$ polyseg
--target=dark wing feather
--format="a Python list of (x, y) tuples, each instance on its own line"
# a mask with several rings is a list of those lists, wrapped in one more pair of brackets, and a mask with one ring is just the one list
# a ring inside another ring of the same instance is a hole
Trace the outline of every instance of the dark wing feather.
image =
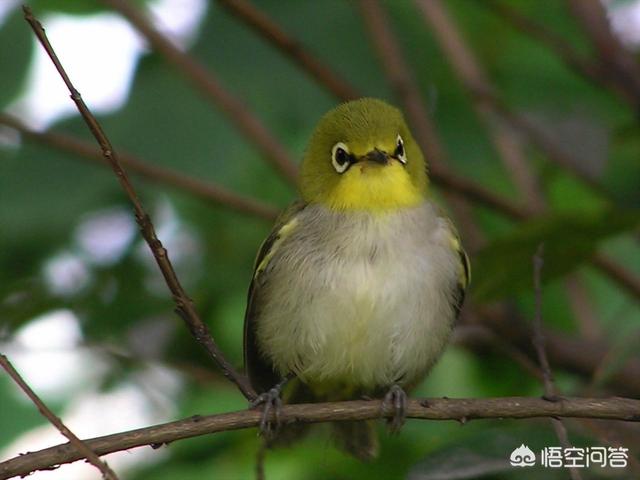
[(458, 256), (460, 264), (459, 265), (459, 272), (454, 294), (454, 304), (453, 306), (456, 314), (456, 318), (458, 318), (464, 301), (467, 288), (471, 280), (471, 268), (469, 259), (465, 251), (462, 246), (461, 241), (454, 224), (452, 222), (448, 217), (444, 216), (442, 218), (446, 219), (449, 226), (451, 237), (451, 244)]
[(280, 237), (282, 228), (290, 222), (306, 205), (302, 202), (295, 202), (286, 209), (278, 218), (273, 229), (262, 245), (256, 258), (252, 280), (249, 287), (244, 326), (244, 354), (245, 372), (248, 376), (251, 383), (259, 394), (268, 390), (281, 380), (270, 361), (262, 354), (257, 342), (256, 333), (256, 325), (260, 317), (260, 298), (262, 287), (268, 280), (268, 272), (264, 266), (258, 270), (265, 259), (271, 252)]
[(460, 260), (462, 274), (457, 283), (457, 288), (456, 303), (454, 307), (456, 312), (456, 319), (459, 315), (465, 298), (466, 290), (471, 279), (471, 271), (469, 258), (463, 248), (459, 247), (457, 250)]

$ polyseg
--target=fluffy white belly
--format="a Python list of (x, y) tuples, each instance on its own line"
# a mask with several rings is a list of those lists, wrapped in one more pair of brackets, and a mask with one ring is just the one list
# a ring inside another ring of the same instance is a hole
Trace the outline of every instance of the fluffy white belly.
[(362, 213), (345, 216), (316, 207), (307, 207), (298, 219), (296, 230), (278, 249), (267, 272), (264, 304), (257, 329), (259, 347), (283, 375), (292, 371), (307, 383), (340, 383), (365, 388), (412, 382), (424, 374), (438, 357), (447, 341), (452, 326), (459, 261), (451, 246), (451, 234), (447, 223), (438, 217), (430, 203), (405, 212), (374, 216)]

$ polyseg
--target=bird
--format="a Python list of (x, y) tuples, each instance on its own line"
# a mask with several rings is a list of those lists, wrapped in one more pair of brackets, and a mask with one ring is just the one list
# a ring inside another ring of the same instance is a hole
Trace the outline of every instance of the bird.
[[(258, 253), (249, 289), (244, 328), (244, 369), (259, 397), (252, 405), (264, 405), (262, 430), (269, 430), (267, 416), (282, 404), (282, 387), (294, 381), (286, 401), (292, 403), (381, 397), (394, 413), (389, 425), (392, 431), (400, 430), (406, 415), (407, 392), (418, 385), (443, 353), (461, 308), (470, 278), (470, 265), (455, 226), (432, 199), (426, 161), (400, 110), (379, 99), (362, 98), (337, 105), (320, 119), (311, 136), (303, 158), (298, 178), (299, 198), (282, 212)], [(335, 445), (361, 460), (371, 460), (379, 453), (378, 438), (371, 421), (334, 422)], [(302, 431), (293, 427), (289, 433)]]

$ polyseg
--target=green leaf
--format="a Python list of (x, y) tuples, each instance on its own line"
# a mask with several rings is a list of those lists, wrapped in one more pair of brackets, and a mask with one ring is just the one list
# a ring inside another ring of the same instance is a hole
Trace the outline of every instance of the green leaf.
[(569, 272), (589, 258), (601, 241), (634, 228), (640, 223), (640, 210), (622, 210), (610, 208), (604, 208), (598, 211), (583, 212), (559, 213), (522, 223), (512, 232), (496, 239), (481, 251), (473, 260), (474, 277), (473, 294), (476, 300), (483, 301), (491, 300), (533, 288), (533, 276), (532, 259), (539, 245), (544, 243), (544, 266), (542, 270), (542, 281), (546, 282)]

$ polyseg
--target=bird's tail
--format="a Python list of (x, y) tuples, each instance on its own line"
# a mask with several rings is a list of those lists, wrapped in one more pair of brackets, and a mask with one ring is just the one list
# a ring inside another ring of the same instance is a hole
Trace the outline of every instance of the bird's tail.
[(357, 458), (363, 461), (371, 461), (377, 457), (379, 450), (379, 444), (377, 434), (372, 421), (345, 421), (343, 422), (336, 422), (332, 424), (333, 435), (338, 447)]
[[(331, 428), (336, 446), (346, 452), (363, 461), (371, 461), (378, 456), (379, 444), (373, 421), (344, 421), (331, 423)], [(266, 442), (266, 447), (271, 448), (290, 445), (304, 437), (313, 426), (308, 424), (284, 425), (275, 437)], [(331, 400), (324, 397), (320, 397), (309, 390), (307, 386), (298, 381), (292, 381), (285, 395), (285, 403), (310, 403), (308, 402)]]

